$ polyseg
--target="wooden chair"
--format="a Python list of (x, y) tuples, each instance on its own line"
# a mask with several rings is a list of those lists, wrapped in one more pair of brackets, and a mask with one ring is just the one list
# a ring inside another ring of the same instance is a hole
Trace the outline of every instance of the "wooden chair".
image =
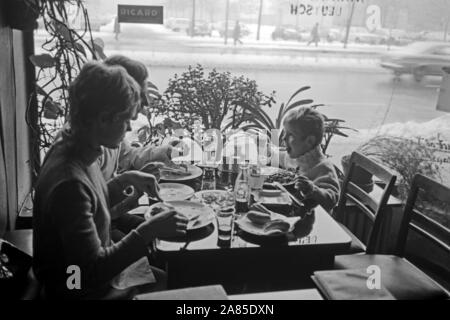
[[(421, 175), (416, 175), (413, 180), (412, 186), (409, 194), (398, 236), (397, 255), (364, 254), (362, 255), (349, 255), (337, 256), (335, 260), (335, 269), (365, 269), (372, 265), (378, 266), (381, 270), (381, 284), (397, 299), (449, 299), (450, 297), (447, 291), (438, 283), (406, 259), (404, 257), (408, 236), (413, 231), (435, 244), (435, 246), (442, 250), (444, 259), (450, 260), (450, 231), (422, 214), (415, 207), (419, 194), (424, 193), (431, 196), (436, 200), (446, 204), (450, 204), (450, 188)], [(450, 269), (450, 263), (443, 266), (445, 272), (448, 276)]]
[[(422, 175), (415, 175), (405, 207), (402, 221), (398, 237), (397, 250), (396, 255), (402, 257), (406, 257), (413, 263), (436, 277), (446, 282), (447, 288), (450, 288), (450, 230), (424, 214), (425, 210), (432, 211), (440, 210), (441, 215), (450, 215), (450, 188)], [(443, 253), (444, 259), (440, 258)], [(423, 208), (424, 205), (429, 208)]]
[[(357, 152), (353, 152), (350, 159), (349, 169), (342, 185), (340, 199), (335, 214), (336, 219), (352, 238), (352, 241), (349, 253), (375, 253), (378, 249), (380, 231), (383, 225), (386, 212), (386, 207), (396, 181), (396, 176), (376, 162)], [(350, 202), (359, 209), (358, 214), (361, 212), (366, 218), (364, 222), (368, 219), (372, 224), (367, 237), (366, 245), (347, 228), (348, 216), (348, 205)], [(384, 186), (381, 195), (380, 199), (376, 199), (371, 195), (353, 182), (354, 174), (357, 168), (363, 169), (382, 182)]]

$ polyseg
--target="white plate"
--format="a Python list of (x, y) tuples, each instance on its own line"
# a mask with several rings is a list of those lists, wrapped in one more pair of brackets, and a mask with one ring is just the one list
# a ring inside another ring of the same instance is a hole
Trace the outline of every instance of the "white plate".
[(284, 170), (282, 169), (277, 167), (267, 166), (263, 166), (265, 167), (261, 167), (261, 175), (268, 176), (278, 173)]
[(274, 205), (285, 205), (290, 206), (292, 205), (292, 201), (290, 197), (286, 192), (282, 192), (281, 190), (276, 190), (280, 192), (277, 194), (265, 194), (264, 195), (262, 191), (255, 191), (252, 193), (254, 197), (254, 202), (259, 202), (263, 204)]
[(179, 175), (171, 173), (168, 171), (161, 171), (160, 178), (161, 181), (177, 182), (178, 181), (187, 181), (192, 180), (201, 176), (203, 172), (202, 169), (194, 165), (187, 165), (189, 175)]
[[(266, 179), (265, 180), (266, 183), (272, 184), (274, 182), (269, 182), (268, 180), (274, 175), (284, 173), (288, 174), (296, 176), (295, 175), (295, 173), (288, 170), (283, 169), (275, 167), (262, 167), (261, 170), (261, 175), (264, 175)], [(281, 183), (286, 186), (286, 185), (290, 185), (294, 183), (294, 180), (289, 180), (291, 181), (284, 183), (285, 182)]]
[[(230, 194), (226, 191), (222, 190), (201, 190), (203, 191), (196, 192), (191, 199), (193, 201), (200, 202), (211, 207), (221, 207), (228, 197), (230, 197)], [(233, 198), (233, 200), (228, 200), (232, 206), (233, 204), (234, 206), (234, 195), (231, 195)]]
[(287, 234), (293, 230), (294, 229), (294, 225), (286, 219), (286, 217), (282, 215), (278, 214), (274, 214), (273, 216), (272, 214), (271, 220), (280, 219), (290, 223), (290, 228), (287, 232), (280, 234), (266, 234), (264, 231), (264, 225), (259, 225), (254, 223), (247, 218), (247, 215), (245, 215), (240, 218), (235, 222), (239, 227), (242, 231), (246, 232), (252, 235), (266, 237), (279, 237)]
[[(188, 222), (187, 229), (192, 230), (198, 229), (206, 226), (212, 223), (215, 218), (214, 211), (209, 207), (201, 203), (189, 201), (171, 201), (166, 203), (176, 208), (174, 209), (187, 217), (190, 221)], [(167, 208), (163, 203), (155, 203), (149, 207), (147, 211), (144, 216), (147, 220), (150, 218), (152, 210), (155, 208)]]
[(160, 183), (159, 185), (160, 189), (159, 193), (162, 200), (167, 201), (177, 201), (186, 200), (193, 196), (195, 192), (192, 188), (183, 184), (177, 183)]

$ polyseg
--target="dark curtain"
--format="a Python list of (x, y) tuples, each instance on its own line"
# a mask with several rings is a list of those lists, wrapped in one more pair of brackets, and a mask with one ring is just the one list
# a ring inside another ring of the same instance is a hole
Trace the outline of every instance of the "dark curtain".
[(12, 29), (6, 26), (3, 14), (3, 1), (0, 1), (0, 236), (3, 236), (5, 230), (14, 228), (15, 217), (17, 212), (17, 186), (16, 169), (17, 165), (16, 156), (16, 108), (15, 83), (13, 49), (13, 38)]

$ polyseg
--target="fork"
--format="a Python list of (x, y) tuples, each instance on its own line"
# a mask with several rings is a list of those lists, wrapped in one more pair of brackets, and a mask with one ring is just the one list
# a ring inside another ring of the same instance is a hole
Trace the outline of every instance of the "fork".
[(284, 192), (286, 192), (293, 201), (300, 207), (304, 207), (304, 204), (300, 201), (287, 190), (282, 184), (278, 182), (274, 182), (273, 185), (274, 185)]

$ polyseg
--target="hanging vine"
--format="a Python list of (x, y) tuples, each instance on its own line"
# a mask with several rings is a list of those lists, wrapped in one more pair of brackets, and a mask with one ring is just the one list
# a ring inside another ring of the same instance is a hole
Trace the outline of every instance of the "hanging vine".
[[(47, 150), (53, 142), (57, 133), (63, 126), (69, 113), (68, 94), (69, 85), (79, 72), (85, 62), (92, 59), (97, 60), (106, 58), (103, 51), (104, 45), (102, 39), (94, 39), (91, 32), (88, 13), (83, 0), (40, 0), (38, 8), (45, 32), (45, 40), (41, 47), (36, 49), (36, 54), (29, 57), (36, 69), (36, 87), (30, 99), (27, 122), (32, 131), (37, 150), (32, 155), (38, 159), (33, 159), (34, 175), (38, 174), (40, 159), (41, 154)], [(37, 108), (37, 124), (30, 121), (30, 108)]]

